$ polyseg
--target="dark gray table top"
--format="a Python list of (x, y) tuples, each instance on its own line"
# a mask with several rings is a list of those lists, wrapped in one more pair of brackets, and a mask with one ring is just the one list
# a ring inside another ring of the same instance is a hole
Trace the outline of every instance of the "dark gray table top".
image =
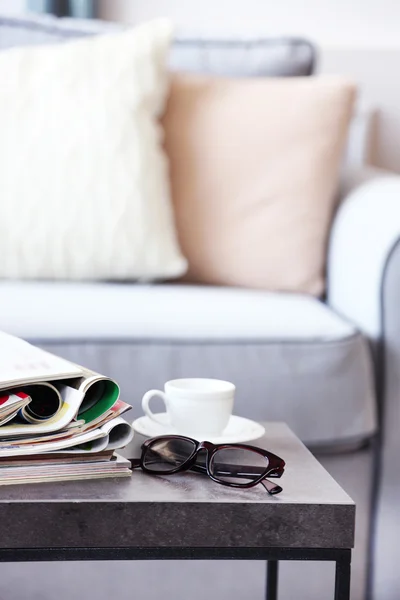
[(113, 548), (140, 547), (233, 547), (352, 548), (354, 539), (355, 505), (349, 497), (301, 443), (284, 423), (268, 423), (266, 427), (266, 436), (253, 443), (280, 455), (286, 462), (286, 471), (280, 482), (284, 491), (279, 495), (270, 497), (261, 486), (247, 490), (237, 490), (216, 484), (207, 478), (196, 474), (186, 474), (171, 476), (149, 476), (136, 470), (130, 479), (68, 482), (4, 487), (0, 488), (0, 519), (1, 525), (0, 548), (87, 547), (109, 547)]

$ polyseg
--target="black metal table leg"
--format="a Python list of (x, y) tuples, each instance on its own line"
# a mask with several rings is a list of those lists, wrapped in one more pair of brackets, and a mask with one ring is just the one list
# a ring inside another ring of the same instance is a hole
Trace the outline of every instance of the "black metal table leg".
[(277, 560), (268, 560), (267, 563), (267, 575), (266, 596), (266, 600), (277, 600), (278, 596), (278, 564), (279, 564)]
[(335, 588), (335, 600), (350, 600), (350, 589), (351, 567), (351, 551), (348, 550), (344, 552), (342, 557), (336, 561)]

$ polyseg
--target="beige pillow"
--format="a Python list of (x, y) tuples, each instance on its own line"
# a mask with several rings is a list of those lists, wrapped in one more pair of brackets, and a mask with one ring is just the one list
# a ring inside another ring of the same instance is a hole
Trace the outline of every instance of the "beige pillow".
[(192, 281), (307, 293), (317, 295), (323, 293), (326, 243), (333, 210), (338, 173), (355, 96), (354, 84), (340, 78), (324, 77), (276, 79), (223, 79), (182, 74), (173, 76), (171, 92), (164, 118), (166, 137), (165, 143), (170, 162), (171, 184), (180, 244), (189, 264), (188, 280)]

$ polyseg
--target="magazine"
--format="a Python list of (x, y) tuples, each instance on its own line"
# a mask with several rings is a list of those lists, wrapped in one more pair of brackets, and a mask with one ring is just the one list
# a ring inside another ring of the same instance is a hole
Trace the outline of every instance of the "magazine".
[[(120, 456), (117, 461), (111, 459), (115, 450), (125, 447), (133, 438), (133, 427), (121, 417), (132, 407), (119, 398), (120, 392), (118, 384), (110, 378), (91, 371), (36, 347), (21, 339), (0, 332), (0, 484), (25, 481), (54, 480), (54, 457), (63, 453), (62, 464), (67, 465), (59, 475), (60, 478), (71, 478), (72, 474), (86, 478), (89, 473), (96, 477), (130, 473), (126, 462)], [(18, 466), (9, 465), (11, 460), (19, 460)], [(31, 462), (32, 455), (36, 462)]]
[(0, 485), (52, 482), (85, 479), (98, 479), (106, 477), (127, 477), (131, 475), (130, 466), (130, 461), (117, 454), (107, 458), (102, 457), (92, 461), (83, 460), (80, 457), (80, 461), (65, 459), (56, 463), (52, 462), (48, 463), (40, 462), (15, 465), (9, 464), (0, 467)]

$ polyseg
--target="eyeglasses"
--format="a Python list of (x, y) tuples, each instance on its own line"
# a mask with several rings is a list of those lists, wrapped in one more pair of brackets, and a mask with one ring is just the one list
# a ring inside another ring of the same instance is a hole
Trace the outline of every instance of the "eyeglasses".
[(200, 442), (188, 437), (173, 435), (152, 438), (145, 441), (142, 446), (141, 459), (131, 459), (132, 468), (140, 468), (148, 474), (169, 475), (189, 470), (208, 475), (214, 481), (223, 485), (238, 488), (250, 488), (261, 483), (270, 495), (274, 495), (283, 491), (280, 486), (269, 481), (265, 478), (280, 478), (284, 471), (285, 461), (272, 453), (260, 448), (249, 445), (235, 444), (225, 444), (215, 445), (206, 441)]

